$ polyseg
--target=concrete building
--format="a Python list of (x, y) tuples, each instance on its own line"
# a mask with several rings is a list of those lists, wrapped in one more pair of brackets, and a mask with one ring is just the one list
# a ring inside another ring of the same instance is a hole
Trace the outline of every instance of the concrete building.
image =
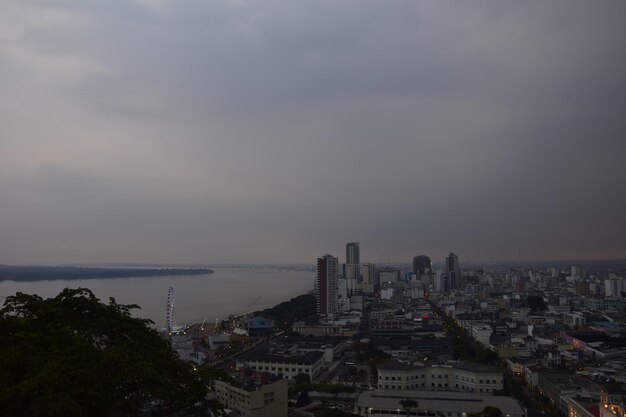
[(585, 278), (586, 275), (583, 267), (581, 266), (571, 266), (571, 276), (577, 278)]
[(600, 395), (600, 417), (626, 417), (626, 387), (621, 384), (608, 384), (602, 387)]
[(460, 273), (458, 261), (458, 256), (451, 252), (445, 260), (444, 291), (454, 290), (459, 288), (460, 278)]
[(336, 312), (337, 314), (344, 313), (348, 312), (350, 307), (350, 302), (348, 288), (348, 280), (342, 277), (337, 279), (337, 303)]
[(378, 388), (388, 390), (407, 390), (440, 391), (460, 391), (482, 393), (490, 393), (503, 389), (503, 374), (502, 369), (498, 367), (479, 364), (460, 363), (445, 365), (434, 364), (430, 365), (416, 365), (401, 363), (391, 362), (378, 365)]
[(360, 251), (359, 242), (350, 242), (346, 244), (346, 265), (360, 265)]
[(346, 260), (343, 271), (343, 275), (347, 280), (348, 295), (355, 295), (360, 294), (361, 290), (360, 281), (361, 283), (360, 260), (360, 255), (359, 242), (350, 242), (346, 244)]
[(260, 336), (272, 334), (274, 331), (274, 322), (271, 320), (263, 317), (257, 316), (248, 321), (248, 334), (251, 336)]
[(322, 372), (324, 363), (324, 352), (316, 351), (312, 351), (301, 355), (287, 355), (265, 354), (254, 355), (241, 362), (237, 361), (237, 368), (250, 368), (259, 372), (266, 372), (285, 379), (292, 379), (299, 374), (307, 374), (313, 382)]
[(288, 417), (288, 386), (287, 381), (282, 379), (278, 380), (269, 378), (268, 376), (263, 375), (256, 378), (251, 376), (244, 378), (236, 378), (234, 383), (230, 384), (219, 380), (215, 381), (216, 398), (226, 409), (235, 410), (237, 416), (246, 417)]
[(429, 257), (425, 255), (418, 255), (413, 258), (413, 272), (419, 280), (421, 276), (425, 275), (430, 272), (432, 268), (431, 261)]
[(621, 293), (626, 291), (626, 280), (619, 278), (611, 278), (604, 281), (605, 287), (605, 297), (621, 297)]
[(337, 313), (338, 303), (338, 299), (337, 288), (339, 275), (338, 266), (338, 259), (328, 254), (327, 254), (317, 260), (317, 270), (315, 291), (317, 314), (322, 317), (331, 317)]
[(491, 326), (487, 325), (473, 325), (471, 328), (471, 334), (473, 338), (485, 346), (490, 346), (490, 340), (493, 330)]
[(363, 293), (372, 295), (375, 291), (376, 283), (376, 271), (375, 264), (370, 263), (366, 263), (361, 265), (360, 269), (362, 276), (361, 288)]
[(585, 296), (590, 294), (590, 283), (586, 281), (577, 281), (573, 284), (575, 285), (575, 290), (576, 294), (581, 296)]
[[(578, 401), (573, 398), (569, 398), (568, 403), (568, 417), (595, 417), (599, 414), (598, 405), (597, 403), (585, 403), (581, 401)], [(595, 414), (594, 410), (598, 410), (598, 414)]]
[(388, 282), (394, 285), (400, 284), (404, 284), (404, 280), (402, 278), (401, 270), (394, 268), (381, 268), (377, 270), (378, 274), (378, 282), (381, 289), (384, 282)]
[(563, 316), (563, 323), (571, 327), (581, 327), (586, 325), (586, 319), (584, 315), (580, 313), (576, 312), (572, 313), (565, 313)]
[(347, 287), (348, 295), (356, 295), (360, 294), (362, 289), (361, 284), (361, 278), (360, 265), (356, 264), (345, 264), (344, 267), (344, 276), (347, 283)]

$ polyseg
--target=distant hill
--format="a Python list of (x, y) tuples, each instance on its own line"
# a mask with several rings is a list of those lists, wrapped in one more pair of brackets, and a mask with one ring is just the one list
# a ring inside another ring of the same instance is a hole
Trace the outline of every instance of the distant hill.
[(10, 280), (17, 281), (63, 280), (95, 279), (112, 278), (143, 277), (182, 275), (201, 275), (210, 274), (215, 271), (205, 268), (111, 268), (89, 267), (61, 266), (26, 266), (0, 265), (0, 281)]

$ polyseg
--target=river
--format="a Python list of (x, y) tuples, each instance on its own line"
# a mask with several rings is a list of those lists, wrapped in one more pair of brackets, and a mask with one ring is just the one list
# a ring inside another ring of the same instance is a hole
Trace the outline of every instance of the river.
[(292, 269), (228, 267), (216, 268), (210, 267), (216, 272), (208, 275), (191, 275), (73, 280), (57, 280), (28, 282), (0, 281), (0, 301), (4, 303), (4, 297), (20, 292), (38, 295), (45, 298), (55, 296), (64, 288), (86, 287), (93, 291), (95, 295), (103, 301), (108, 301), (109, 297), (114, 297), (119, 304), (138, 304), (142, 308), (134, 312), (134, 316), (151, 319), (160, 328), (164, 323), (168, 290), (171, 284), (175, 288), (175, 312), (176, 324), (184, 324), (201, 321), (214, 322), (216, 318), (224, 318), (233, 313), (241, 313), (269, 307), (312, 290), (315, 272)]

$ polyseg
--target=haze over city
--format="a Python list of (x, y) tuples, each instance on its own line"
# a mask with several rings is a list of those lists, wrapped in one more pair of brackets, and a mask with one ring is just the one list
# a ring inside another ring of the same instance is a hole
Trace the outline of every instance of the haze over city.
[(344, 241), (361, 241), (364, 260), (407, 262), (420, 252), (439, 262), (452, 250), (464, 261), (626, 259), (626, 164), (626, 78), (626, 5), (623, 1), (473, 2), (360, 1), (324, 2), (173, 1), (159, 0), (89, 2), (7, 0), (0, 5), (0, 264), (145, 262), (164, 263), (311, 263), (325, 252), (342, 253)]

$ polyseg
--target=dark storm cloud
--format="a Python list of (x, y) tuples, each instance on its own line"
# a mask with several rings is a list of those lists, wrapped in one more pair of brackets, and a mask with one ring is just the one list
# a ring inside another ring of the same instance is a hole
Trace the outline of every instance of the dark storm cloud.
[(452, 249), (468, 260), (626, 257), (626, 197), (621, 190), (626, 182), (626, 116), (626, 53), (623, 2), (402, 2), (224, 2), (145, 0), (112, 2), (16, 1), (0, 6), (0, 85), (6, 93), (0, 100), (0, 193), (0, 248), (4, 262), (125, 261), (180, 262), (307, 262), (324, 252), (340, 253), (345, 240), (361, 240), (365, 259), (405, 261), (418, 252), (439, 258)]

